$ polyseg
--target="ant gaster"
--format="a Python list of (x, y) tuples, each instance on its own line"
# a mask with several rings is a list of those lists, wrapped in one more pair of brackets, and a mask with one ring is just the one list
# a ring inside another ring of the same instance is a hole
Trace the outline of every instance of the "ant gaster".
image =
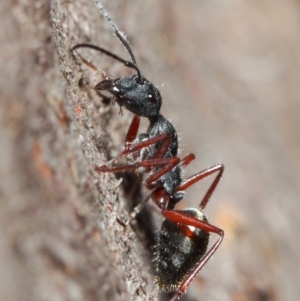
[[(190, 163), (195, 157), (192, 153), (180, 160), (177, 156), (178, 150), (178, 141), (177, 134), (172, 124), (160, 114), (162, 99), (159, 91), (154, 85), (141, 75), (134, 56), (125, 37), (119, 30), (98, 0), (93, 0), (114, 31), (116, 35), (126, 48), (130, 55), (132, 62), (124, 60), (116, 55), (100, 47), (89, 44), (76, 44), (71, 51), (81, 48), (89, 48), (99, 51), (112, 58), (135, 70), (136, 74), (131, 77), (122, 77), (114, 80), (107, 78), (96, 85), (95, 89), (108, 91), (114, 96), (117, 103), (131, 112), (135, 114), (128, 130), (123, 151), (105, 165), (94, 168), (98, 172), (112, 172), (137, 170), (144, 173), (151, 173), (144, 182), (145, 186), (153, 192), (145, 200), (151, 198), (158, 207), (165, 218), (159, 232), (159, 241), (156, 247), (155, 268), (155, 282), (163, 292), (175, 292), (170, 301), (178, 300), (194, 278), (218, 248), (224, 238), (224, 231), (208, 223), (203, 211), (220, 180), (224, 170), (224, 166), (220, 164), (199, 172), (185, 180), (182, 179), (182, 169)], [(184, 197), (187, 188), (204, 178), (217, 172), (216, 177), (205, 194), (198, 208), (191, 208), (180, 210), (174, 210), (175, 205)], [(146, 133), (137, 135), (141, 116), (148, 118), (150, 123)], [(219, 237), (212, 247), (207, 251), (210, 233), (217, 233)], [(121, 166), (112, 164), (126, 154), (129, 164)], [(97, 68), (82, 58), (83, 62), (95, 69)]]

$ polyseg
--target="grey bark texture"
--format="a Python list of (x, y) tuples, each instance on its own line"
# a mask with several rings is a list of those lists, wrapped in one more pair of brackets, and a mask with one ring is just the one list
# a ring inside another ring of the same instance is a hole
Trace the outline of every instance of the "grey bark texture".
[[(101, 98), (93, 92), (93, 83), (88, 82), (89, 74), (93, 75), (93, 70), (86, 70), (86, 79), (82, 73), (80, 60), (76, 63), (69, 49), (77, 43), (91, 41), (95, 35), (94, 43), (99, 43), (99, 37), (110, 47), (111, 41), (118, 43), (109, 27), (102, 26), (103, 21), (100, 14), (91, 1), (55, 1), (20, 1), (16, 3), (1, 3), (2, 43), (2, 65), (9, 73), (1, 77), (2, 96), (1, 125), (1, 199), (1, 266), (5, 272), (0, 285), (0, 300), (154, 300), (155, 293), (145, 291), (149, 278), (150, 260), (149, 255), (132, 230), (117, 222), (117, 217), (126, 222), (127, 215), (123, 197), (118, 194), (120, 182), (113, 174), (95, 174), (92, 166), (101, 165), (105, 161), (109, 142), (109, 130), (113, 132), (115, 141), (122, 146), (128, 118), (119, 118), (117, 111), (113, 112), (110, 104), (104, 104)], [(121, 4), (110, 5), (112, 14), (120, 8)], [(113, 64), (104, 57), (105, 65)], [(95, 75), (101, 80), (100, 74)]]
[[(72, 56), (69, 49), (77, 43), (88, 42), (112, 51), (125, 59), (129, 56), (91, 0), (61, 1), (5, 0), (0, 3), (0, 217), (0, 300), (161, 300), (153, 284), (151, 265), (151, 216), (157, 216), (149, 203), (150, 214), (132, 227), (126, 223), (132, 206), (142, 198), (140, 182), (124, 174), (122, 184), (112, 173), (96, 174), (92, 167), (102, 164), (121, 150), (131, 114), (119, 115), (119, 109), (104, 101), (92, 88), (103, 76)], [(218, 251), (192, 283), (182, 300), (228, 301), (298, 300), (300, 294), (299, 285), (300, 255), (298, 230), (300, 226), (299, 212), (300, 178), (299, 72), (300, 66), (299, 47), (300, 10), (298, 1), (250, 1), (108, 0), (102, 2), (117, 24), (127, 35), (143, 75), (158, 86), (163, 96), (162, 112), (182, 135), (180, 158), (192, 152), (197, 156), (187, 169), (187, 176), (220, 162), (225, 164), (225, 173), (206, 209), (210, 222), (225, 230), (225, 239)], [(80, 54), (113, 78), (132, 73), (120, 64), (96, 52), (82, 49)], [(179, 207), (197, 206), (210, 182), (205, 180), (189, 189)]]

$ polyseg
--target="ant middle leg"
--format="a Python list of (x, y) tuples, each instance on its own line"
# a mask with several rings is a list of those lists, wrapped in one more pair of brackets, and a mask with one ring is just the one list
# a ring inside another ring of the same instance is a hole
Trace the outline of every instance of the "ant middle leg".
[[(170, 166), (167, 165), (159, 169), (156, 173), (154, 173), (144, 181), (145, 185), (148, 189), (154, 189), (156, 185), (156, 181), (164, 174), (171, 170), (171, 169), (176, 166), (168, 165)], [(147, 202), (152, 196), (153, 198), (153, 192), (152, 192), (139, 204), (136, 206), (130, 216), (131, 216), (130, 220), (132, 220), (136, 218), (136, 217), (141, 211)], [(177, 166), (183, 167), (182, 168), (189, 164), (191, 161), (195, 159), (195, 155), (191, 153), (180, 161)]]
[(136, 115), (134, 115), (128, 130), (126, 136), (125, 141), (124, 148), (117, 156), (106, 163), (105, 166), (107, 166), (111, 165), (121, 157), (124, 155), (128, 154), (130, 152), (130, 148), (135, 138), (136, 138), (139, 127), (140, 121), (140, 116)]
[[(159, 187), (160, 184), (156, 182), (162, 175), (167, 173), (168, 172), (177, 165), (181, 163), (178, 158), (169, 158), (169, 162), (163, 166), (147, 178), (144, 183), (146, 187), (150, 190)], [(141, 212), (148, 200), (152, 197), (153, 197), (153, 192), (152, 192), (139, 204), (134, 208), (130, 216), (130, 220), (131, 220), (135, 219), (137, 215)], [(153, 165), (152, 168), (154, 167)]]
[(175, 157), (171, 158), (166, 158), (154, 159), (146, 160), (127, 165), (113, 166), (112, 167), (106, 166), (95, 167), (94, 170), (99, 173), (102, 172), (112, 172), (129, 171), (136, 170), (142, 167), (147, 169), (150, 168), (152, 169), (156, 167), (162, 166), (166, 166), (163, 170), (163, 174), (167, 172), (179, 163), (180, 159)]
[[(180, 162), (179, 158), (174, 157), (172, 158), (164, 158), (147, 160), (135, 163), (128, 165), (108, 167), (107, 166), (95, 167), (95, 172), (112, 172), (127, 171), (131, 171), (137, 169), (141, 167), (148, 169), (152, 169), (156, 167), (163, 166), (146, 179), (144, 183), (148, 189), (152, 189), (156, 186), (156, 182), (161, 176), (169, 171), (174, 167)], [(130, 221), (136, 218), (152, 195), (151, 193), (150, 195), (134, 208), (130, 218)]]

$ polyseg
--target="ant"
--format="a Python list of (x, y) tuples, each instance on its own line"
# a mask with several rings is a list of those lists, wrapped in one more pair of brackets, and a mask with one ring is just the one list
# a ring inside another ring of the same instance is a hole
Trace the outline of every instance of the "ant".
[[(144, 181), (145, 186), (153, 192), (144, 200), (143, 204), (151, 198), (160, 210), (165, 219), (162, 223), (159, 233), (159, 239), (156, 251), (155, 281), (159, 289), (167, 293), (174, 293), (169, 301), (175, 301), (179, 299), (194, 278), (218, 248), (224, 237), (224, 231), (209, 223), (203, 211), (222, 176), (224, 169), (223, 165), (219, 164), (199, 172), (183, 181), (182, 170), (196, 157), (192, 153), (182, 159), (177, 158), (178, 148), (178, 141), (177, 134), (172, 124), (160, 114), (162, 99), (159, 90), (141, 74), (132, 51), (125, 37), (119, 30), (99, 1), (93, 0), (112, 28), (115, 34), (128, 51), (132, 61), (127, 61), (105, 49), (91, 44), (82, 43), (74, 46), (72, 52), (80, 48), (89, 48), (100, 52), (122, 63), (127, 67), (135, 70), (136, 74), (130, 77), (124, 77), (113, 79), (106, 77), (94, 87), (98, 91), (107, 91), (111, 93), (120, 107), (125, 108), (134, 114), (133, 118), (127, 132), (123, 151), (103, 166), (95, 167), (96, 172), (137, 171), (141, 173), (151, 173)], [(195, 183), (215, 173), (218, 173), (202, 199), (198, 208), (191, 208), (180, 210), (174, 209), (176, 204), (184, 198), (186, 189)], [(138, 134), (140, 117), (146, 117), (149, 121), (149, 126), (146, 133)], [(210, 233), (218, 234), (219, 238), (207, 252)], [(116, 165), (114, 164), (121, 156), (127, 156), (128, 165)], [(85, 60), (77, 53), (86, 64), (96, 70), (95, 66)], [(136, 210), (135, 215), (140, 211)]]

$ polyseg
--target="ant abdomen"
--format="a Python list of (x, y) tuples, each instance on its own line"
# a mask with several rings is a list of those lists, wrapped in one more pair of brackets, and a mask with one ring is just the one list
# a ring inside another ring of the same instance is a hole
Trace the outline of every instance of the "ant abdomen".
[[(155, 281), (159, 288), (160, 289), (165, 292), (172, 292), (176, 291), (185, 278), (206, 253), (210, 234), (207, 232), (192, 226), (175, 223), (167, 219), (165, 219), (162, 224), (159, 235), (158, 245), (156, 246), (155, 271), (156, 276)], [(207, 219), (201, 211), (195, 208), (189, 208), (187, 209), (177, 211), (179, 212), (191, 216), (207, 223)]]

